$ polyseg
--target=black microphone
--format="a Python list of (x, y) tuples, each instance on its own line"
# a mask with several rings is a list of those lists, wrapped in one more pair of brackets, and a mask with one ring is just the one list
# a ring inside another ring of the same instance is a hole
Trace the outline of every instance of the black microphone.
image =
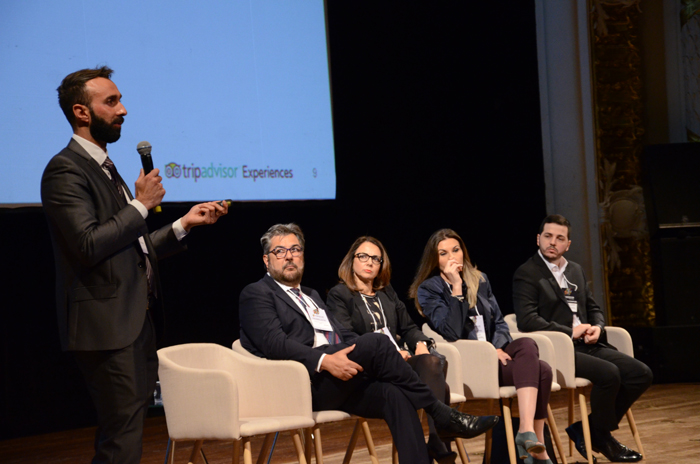
[[(150, 143), (146, 141), (143, 141), (137, 144), (137, 150), (140, 155), (143, 169), (146, 176), (154, 169), (151, 153), (152, 147)], [(153, 208), (154, 213), (160, 213), (162, 210), (159, 205)]]

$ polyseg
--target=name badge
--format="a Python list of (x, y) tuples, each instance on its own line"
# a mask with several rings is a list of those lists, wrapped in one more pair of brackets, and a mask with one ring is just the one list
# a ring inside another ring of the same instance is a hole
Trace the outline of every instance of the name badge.
[(476, 332), (477, 339), (480, 341), (487, 341), (483, 315), (479, 315), (475, 316), (471, 316), (470, 318), (474, 324), (474, 329)]
[(570, 308), (573, 313), (577, 313), (577, 302), (573, 296), (566, 295), (567, 304), (568, 304)]
[(325, 310), (315, 307), (310, 312), (311, 318), (311, 322), (314, 329), (329, 332), (333, 331), (333, 328), (326, 314)]

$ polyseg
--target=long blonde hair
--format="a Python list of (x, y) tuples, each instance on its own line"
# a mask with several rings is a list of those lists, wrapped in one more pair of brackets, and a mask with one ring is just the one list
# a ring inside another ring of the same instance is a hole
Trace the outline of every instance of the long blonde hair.
[(462, 278), (467, 287), (467, 301), (471, 309), (476, 303), (477, 294), (479, 283), (484, 281), (482, 274), (471, 262), (463, 240), (453, 229), (440, 229), (431, 235), (424, 249), (423, 255), (413, 282), (409, 289), (409, 297), (414, 299), (415, 306), (420, 313), (424, 315), (421, 307), (418, 301), (417, 294), (418, 287), (426, 280), (431, 277), (440, 274), (438, 250), (438, 244), (444, 240), (451, 238), (457, 240), (463, 252), (463, 263)]

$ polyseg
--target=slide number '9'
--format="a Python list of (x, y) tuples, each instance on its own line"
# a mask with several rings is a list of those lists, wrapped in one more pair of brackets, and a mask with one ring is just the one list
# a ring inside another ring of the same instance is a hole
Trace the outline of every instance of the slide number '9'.
[(313, 177), (316, 178), (318, 173), (317, 174), (317, 169), (315, 168), (312, 169)]

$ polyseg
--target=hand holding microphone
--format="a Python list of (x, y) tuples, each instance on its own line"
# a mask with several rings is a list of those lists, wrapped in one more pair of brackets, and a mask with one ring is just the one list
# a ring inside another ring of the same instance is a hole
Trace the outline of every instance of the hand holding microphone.
[(162, 210), (160, 204), (166, 192), (161, 183), (162, 178), (159, 174), (159, 170), (153, 168), (153, 163), (151, 155), (151, 147), (150, 143), (146, 141), (142, 141), (137, 146), (137, 150), (140, 154), (143, 168), (139, 177), (136, 182), (136, 199), (140, 201), (148, 210), (153, 209), (154, 213), (160, 213)]

